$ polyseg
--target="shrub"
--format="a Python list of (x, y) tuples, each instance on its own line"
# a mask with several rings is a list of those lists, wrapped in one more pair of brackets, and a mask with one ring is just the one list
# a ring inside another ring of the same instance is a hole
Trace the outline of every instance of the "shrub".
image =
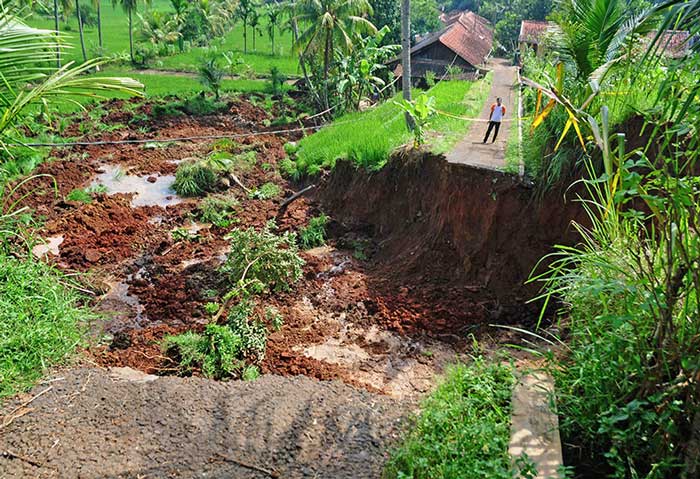
[(226, 228), (232, 225), (236, 220), (235, 216), (238, 202), (235, 198), (222, 195), (209, 195), (201, 201), (197, 207), (197, 217), (201, 222), (211, 223), (216, 226), (222, 228)]
[(198, 78), (200, 83), (214, 94), (216, 99), (218, 100), (220, 96), (221, 84), (225, 73), (223, 69), (219, 67), (216, 56), (205, 61), (200, 65)]
[(200, 116), (213, 114), (226, 109), (227, 107), (226, 103), (220, 102), (216, 99), (208, 98), (203, 94), (193, 96), (182, 101), (179, 105), (180, 109), (187, 114), (195, 116)]
[(328, 217), (323, 214), (319, 216), (311, 218), (308, 225), (300, 230), (298, 238), (300, 247), (305, 250), (324, 245), (326, 238), (326, 233), (325, 228), (328, 222)]
[(269, 182), (264, 184), (259, 188), (255, 190), (250, 193), (250, 197), (254, 199), (266, 200), (273, 199), (277, 197), (281, 194), (281, 188), (277, 185), (273, 183)]
[(229, 284), (235, 287), (235, 291), (243, 295), (271, 290), (278, 291), (288, 290), (292, 284), (301, 278), (304, 261), (299, 257), (295, 233), (286, 232), (282, 235), (277, 235), (272, 231), (275, 227), (274, 221), (270, 221), (260, 232), (250, 227), (245, 230), (235, 229), (227, 236), (231, 245), (231, 250), (228, 254), (227, 259), (220, 271), (224, 274)]
[(217, 176), (214, 169), (200, 161), (193, 162), (184, 162), (179, 165), (176, 174), (176, 178), (172, 188), (181, 196), (186, 197), (202, 196), (207, 193), (213, 191), (215, 185), (217, 181)]
[(272, 306), (265, 307), (265, 318), (272, 326), (275, 331), (279, 331), (283, 325), (283, 316), (277, 308)]
[(471, 365), (456, 365), (448, 368), (442, 383), (422, 404), (420, 416), (415, 419), (414, 425), (399, 447), (393, 451), (385, 470), (387, 478), (429, 478), (512, 479), (513, 475), (508, 448), (510, 438), (511, 390), (515, 381), (512, 367), (498, 363), (488, 363), (482, 358), (477, 358)]
[(165, 337), (161, 346), (164, 353), (179, 364), (179, 374), (184, 375), (188, 375), (196, 370), (200, 369), (204, 361), (207, 346), (205, 337), (192, 331), (189, 331), (178, 335)]

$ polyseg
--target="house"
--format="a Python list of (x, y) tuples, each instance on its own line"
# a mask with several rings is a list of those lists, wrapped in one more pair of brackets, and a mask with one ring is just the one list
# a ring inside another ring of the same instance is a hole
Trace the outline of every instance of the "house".
[[(493, 39), (493, 31), (488, 20), (470, 11), (465, 11), (452, 16), (447, 24), (442, 30), (430, 34), (419, 41), (411, 50), (411, 73), (412, 83), (418, 85), (424, 83), (427, 72), (432, 72), (436, 78), (440, 78), (448, 72), (457, 69), (461, 72), (459, 78), (476, 78), (482, 70), (492, 49)], [(400, 56), (389, 61), (389, 66), (398, 77), (402, 73), (400, 67)]]
[(544, 51), (544, 43), (545, 38), (555, 25), (553, 23), (545, 21), (523, 20), (521, 24), (520, 32), (518, 40), (521, 54), (522, 56), (529, 50), (533, 50), (539, 57)]

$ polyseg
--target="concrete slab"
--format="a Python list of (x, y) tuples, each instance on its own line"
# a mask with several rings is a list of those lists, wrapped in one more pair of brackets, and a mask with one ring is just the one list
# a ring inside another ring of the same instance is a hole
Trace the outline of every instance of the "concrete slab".
[(512, 399), (513, 408), (509, 452), (514, 461), (526, 454), (537, 470), (536, 479), (552, 479), (559, 478), (558, 471), (563, 462), (562, 451), (558, 425), (558, 417), (550, 408), (549, 404), (551, 395), (554, 389), (554, 381), (550, 376), (540, 372), (533, 372), (523, 376), (514, 389)]

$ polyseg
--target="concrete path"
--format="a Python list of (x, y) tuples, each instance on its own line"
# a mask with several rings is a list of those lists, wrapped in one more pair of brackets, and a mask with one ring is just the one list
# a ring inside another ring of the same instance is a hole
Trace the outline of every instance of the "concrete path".
[[(505, 169), (505, 150), (511, 127), (515, 127), (516, 123), (510, 120), (517, 117), (517, 71), (510, 61), (503, 59), (493, 59), (490, 64), (493, 70), (493, 79), (491, 89), (480, 116), (484, 121), (475, 121), (471, 123), (464, 139), (456, 145), (454, 149), (446, 155), (449, 162), (467, 164), (493, 169)], [(482, 143), (487, 128), (491, 105), (495, 102), (497, 97), (501, 97), (506, 108), (506, 114), (495, 143), (490, 143), (492, 135), (486, 145)]]

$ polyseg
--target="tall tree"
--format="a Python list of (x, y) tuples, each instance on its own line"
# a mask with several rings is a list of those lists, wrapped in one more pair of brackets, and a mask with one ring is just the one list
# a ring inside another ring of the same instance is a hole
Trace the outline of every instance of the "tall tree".
[(326, 110), (329, 106), (328, 97), (328, 76), (335, 49), (339, 48), (343, 51), (350, 51), (353, 46), (352, 38), (354, 34), (376, 33), (377, 29), (370, 21), (362, 16), (372, 13), (372, 8), (368, 0), (301, 0), (297, 6), (296, 20), (298, 24), (308, 26), (299, 36), (296, 47), (302, 54), (302, 59), (311, 60), (317, 56), (321, 56), (324, 95), (323, 102)]
[(239, 0), (238, 6), (236, 10), (236, 17), (242, 20), (243, 26), (244, 53), (247, 53), (247, 26), (249, 25), (249, 21), (254, 12), (256, 8), (255, 0)]
[(81, 13), (81, 8), (79, 2), (79, 0), (75, 0), (76, 14), (78, 22), (79, 30), (79, 35), (83, 60), (83, 61), (87, 61), (87, 54), (85, 44), (84, 36), (83, 21)]
[(57, 38), (56, 39), (57, 46), (56, 47), (56, 60), (57, 68), (61, 68), (61, 50), (59, 45), (58, 47), (59, 33), (59, 0), (53, 0), (54, 26), (55, 34)]
[(102, 54), (103, 44), (102, 20), (101, 15), (101, 0), (93, 0), (93, 5), (96, 10), (97, 19), (98, 39), (98, 43), (100, 51), (100, 54)]
[[(133, 30), (133, 15), (136, 10), (137, 12), (138, 0), (112, 0), (113, 6), (120, 4), (128, 16), (129, 34), (130, 57), (133, 64), (135, 62), (134, 53)], [(150, 0), (145, 0), (145, 2), (150, 3)]]
[[(411, 37), (410, 7), (411, 5), (410, 0), (401, 0), (401, 43), (402, 51), (401, 55), (402, 63), (402, 88), (404, 100), (411, 101)], [(414, 126), (413, 118), (407, 111), (405, 115), (407, 126), (412, 130)]]
[(401, 36), (400, 17), (400, 3), (395, 0), (371, 0), (373, 12), (369, 19), (380, 31), (385, 26), (389, 28), (389, 32), (384, 36), (384, 44), (399, 44)]
[(278, 27), (278, 21), (281, 14), (281, 10), (279, 5), (275, 2), (266, 5), (265, 10), (265, 15), (267, 19), (267, 27), (268, 35), (271, 41), (271, 52), (274, 57), (275, 53), (275, 34)]
[(256, 7), (251, 12), (249, 17), (248, 22), (252, 30), (252, 37), (253, 51), (256, 52), (256, 38), (258, 33), (258, 29), (260, 21), (260, 16)]

